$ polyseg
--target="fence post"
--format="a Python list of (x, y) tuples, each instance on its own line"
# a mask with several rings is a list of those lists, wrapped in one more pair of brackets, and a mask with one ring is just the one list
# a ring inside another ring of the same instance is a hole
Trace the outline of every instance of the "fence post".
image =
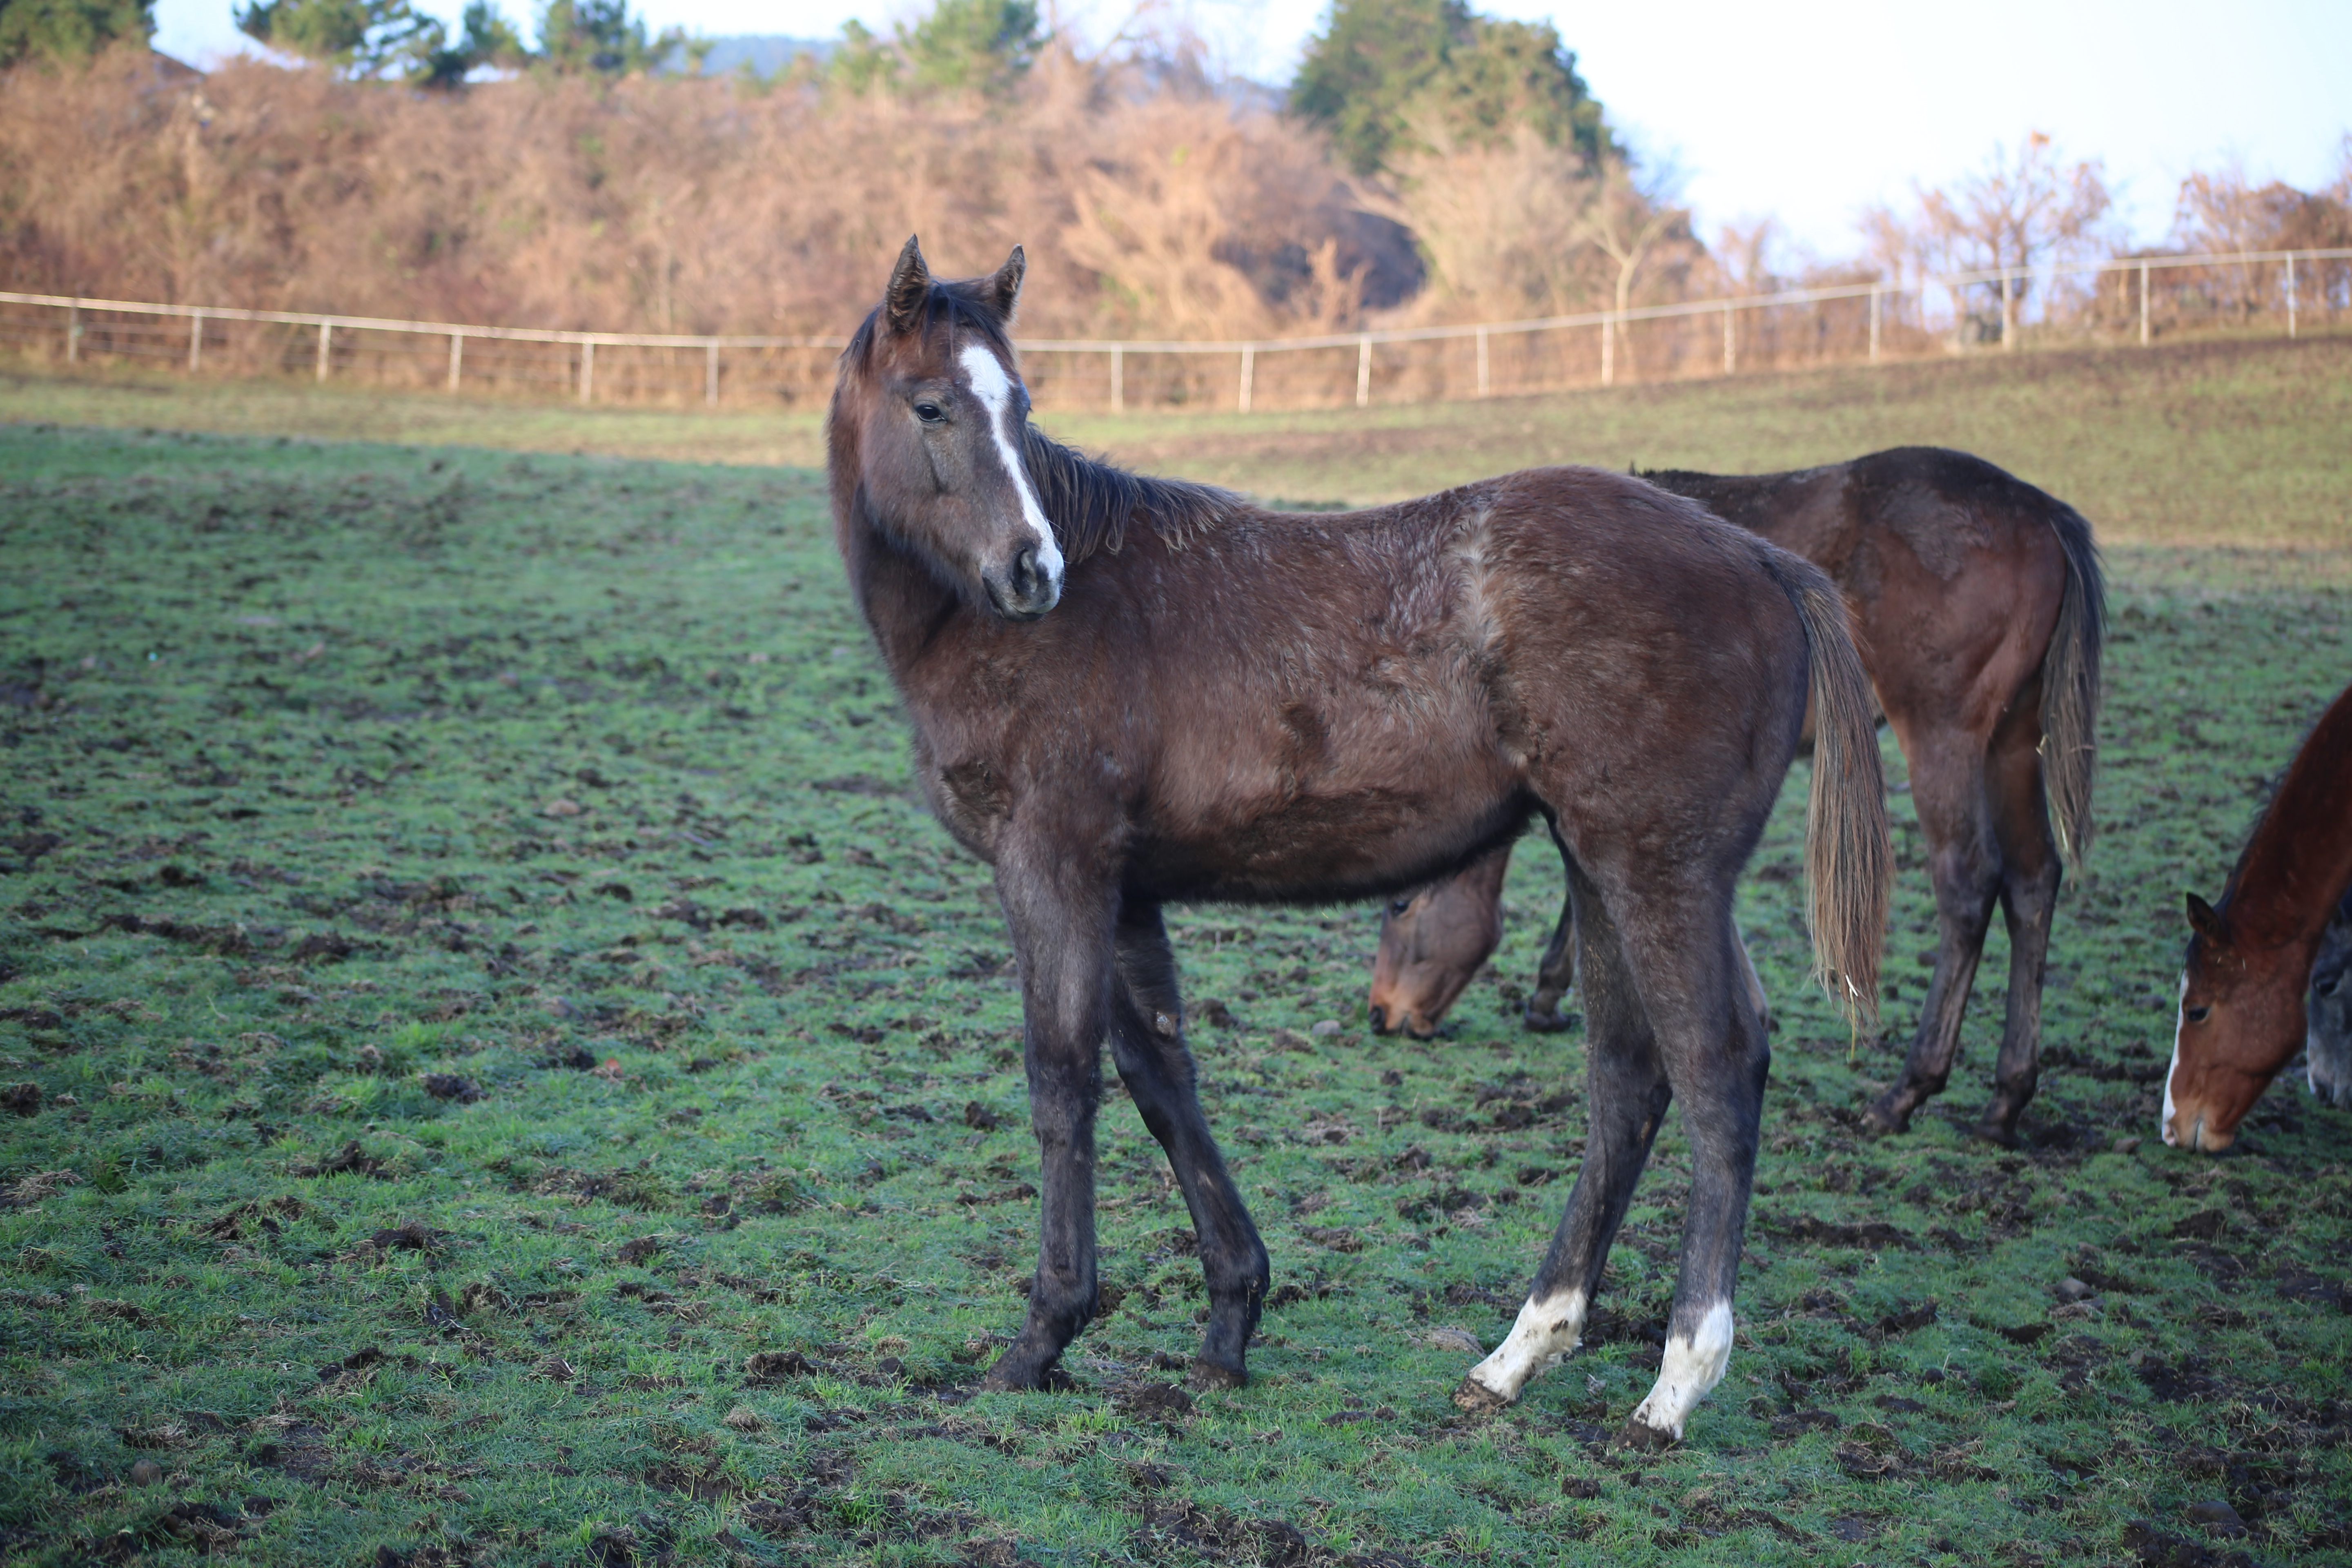
[(1869, 324), (1869, 363), (1874, 365), (1881, 362), (1881, 353), (1883, 300), (1883, 289), (1881, 285), (1874, 283), (1869, 297), (1870, 307)]
[(454, 394), (459, 390), (461, 375), (464, 333), (452, 332), (450, 336), (446, 384), (446, 390)]
[(1355, 400), (1357, 407), (1368, 406), (1371, 367), (1371, 341), (1369, 333), (1360, 337)]
[(579, 379), (579, 401), (584, 405), (590, 404), (593, 398), (593, 352), (595, 344), (593, 340), (583, 340)]
[(706, 343), (705, 394), (707, 407), (716, 407), (719, 400), (719, 356), (718, 341), (715, 337)]
[(192, 310), (187, 369), (193, 374), (199, 370), (201, 362), (204, 315), (200, 307)]
[(2149, 264), (2144, 260), (2139, 265), (2139, 343), (2146, 347), (2150, 341), (2149, 301)]
[(321, 321), (319, 325), (319, 334), (316, 357), (315, 378), (321, 384), (329, 378), (331, 347), (331, 322)]
[(82, 333), (78, 298), (68, 308), (68, 316), (67, 329), (67, 362), (70, 364), (79, 363), (79, 347)]
[(2001, 310), (2000, 343), (2004, 352), (2013, 352), (2017, 345), (2012, 329), (2013, 300), (2011, 270), (2005, 264), (2000, 270)]
[(1239, 412), (1245, 415), (1252, 412), (1254, 383), (1255, 344), (1244, 346), (1242, 353), (1238, 400)]
[(1124, 412), (1123, 362), (1123, 347), (1114, 343), (1110, 352), (1111, 409), (1115, 414)]
[(1614, 318), (1604, 311), (1601, 323), (1601, 384), (1604, 388), (1613, 384)]
[(2291, 340), (2297, 336), (2297, 298), (2295, 259), (2294, 253), (2289, 253), (2286, 258), (2286, 290), (2288, 335)]
[(1477, 395), (1482, 399), (1490, 395), (1489, 336), (1487, 327), (1481, 324), (1475, 333)]
[(1733, 306), (1727, 299), (1724, 304), (1722, 334), (1723, 373), (1727, 377), (1736, 374), (1736, 353)]

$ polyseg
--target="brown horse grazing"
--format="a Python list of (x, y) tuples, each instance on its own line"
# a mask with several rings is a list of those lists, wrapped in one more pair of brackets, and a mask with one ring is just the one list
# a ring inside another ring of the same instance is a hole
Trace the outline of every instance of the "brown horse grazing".
[(1330, 901), (1387, 893), (1454, 870), (1542, 815), (1569, 847), (1593, 1034), (1589, 1154), (1517, 1327), (1455, 1394), (1469, 1405), (1500, 1404), (1571, 1347), (1668, 1103), (1679, 1100), (1693, 1146), (1690, 1207), (1663, 1373), (1627, 1429), (1643, 1442), (1669, 1441), (1723, 1372), (1769, 1048), (1739, 1000), (1728, 900), (1799, 743), (1810, 694), (1818, 735), (1807, 854), (1818, 962), (1843, 1001), (1865, 1011), (1874, 993), (1890, 855), (1867, 685), (1829, 580), (1806, 563), (1637, 480), (1583, 468), (1537, 469), (1356, 514), (1272, 514), (1219, 489), (1136, 476), (1083, 458), (1034, 430), (1008, 331), (1024, 266), (1019, 250), (993, 277), (935, 283), (910, 239), (877, 308), (843, 353), (827, 428), (830, 494), (847, 575), (913, 724), (913, 765), (942, 825), (992, 868), (1021, 974), (1033, 1127), (1041, 1147), (1042, 1237), (1023, 1331), (986, 1375), (990, 1388), (1037, 1388), (1097, 1308), (1093, 1185), (1102, 1040), (1191, 1209), (1210, 1306), (1194, 1382), (1238, 1386), (1268, 1281), (1268, 1258), (1202, 1114), (1161, 905), (1174, 900)]
[(2306, 1040), (2306, 1079), (2312, 1092), (2323, 1100), (2341, 1106), (2352, 1106), (2352, 889), (2347, 889), (2328, 923), (2313, 963)]
[(2231, 1145), (2241, 1120), (2271, 1081), (2306, 1042), (2305, 999), (2318, 950), (2352, 877), (2352, 687), (2330, 705), (2297, 752), (2214, 905), (2189, 892), (2185, 900), (2192, 933), (2187, 951), (2174, 1051), (2167, 1079), (2161, 1130), (2165, 1142), (2214, 1153)]
[[(1869, 1110), (1880, 1131), (1900, 1131), (1921, 1102), (1945, 1087), (1955, 1058), (1963, 1015), (1995, 902), (2005, 908), (2011, 944), (2007, 1019), (1993, 1098), (1977, 1131), (2008, 1143), (2037, 1082), (2042, 976), (2060, 877), (2060, 851), (2077, 860), (2088, 842), (2104, 620), (2102, 575), (2088, 524), (2071, 508), (1975, 457), (1937, 448), (1897, 448), (1823, 468), (1754, 477), (1660, 471), (1642, 476), (1814, 561), (1840, 584), (1879, 703), (1907, 759), (1941, 925), (1933, 978), (1902, 1077)], [(1391, 902), (1384, 919), (1370, 1004), (1373, 1026), (1426, 1036), (1500, 939), (1498, 899), (1509, 845), (1453, 879)], [(1529, 1028), (1566, 1027), (1558, 1005), (1574, 979), (1570, 911), (1564, 910), (1524, 1013)]]

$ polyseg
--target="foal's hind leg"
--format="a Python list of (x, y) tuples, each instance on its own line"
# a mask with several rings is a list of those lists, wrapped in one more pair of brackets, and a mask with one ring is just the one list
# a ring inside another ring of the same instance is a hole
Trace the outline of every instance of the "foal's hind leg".
[(1623, 944), (1627, 962), (1642, 986), (1664, 1066), (1689, 1139), (1692, 1173), (1675, 1290), (1659, 1377), (1624, 1427), (1623, 1439), (1639, 1447), (1661, 1447), (1681, 1437), (1689, 1414), (1723, 1377), (1734, 1340), (1733, 1302), (1759, 1136), (1760, 1114), (1769, 1059), (1763, 1017), (1747, 993), (1738, 938), (1719, 895), (1695, 889), (1673, 902), (1663, 878), (1646, 878), (1635, 885), (1644, 904), (1628, 911)]
[(1672, 1096), (1645, 1009), (1622, 960), (1618, 930), (1580, 868), (1570, 859), (1568, 868), (1574, 918), (1567, 922), (1580, 951), (1588, 1026), (1589, 1128), (1584, 1159), (1561, 1221), (1514, 1326), (1502, 1344), (1467, 1374), (1454, 1394), (1454, 1404), (1467, 1410), (1494, 1409), (1514, 1400), (1528, 1379), (1566, 1357), (1576, 1346), (1591, 1300)]
[(2011, 964), (2004, 1036), (1997, 1063), (1995, 1092), (1975, 1131), (2004, 1145), (2015, 1143), (2017, 1123), (2036, 1089), (2043, 970), (2063, 869), (2048, 816), (2040, 756), (2039, 685), (2019, 695), (2009, 721), (1995, 737), (1988, 780), (2003, 872), (2001, 896), (2011, 943)]
[(1940, 931), (1933, 974), (1917, 1028), (1899, 1079), (1865, 1112), (1872, 1126), (1881, 1132), (1903, 1132), (1917, 1108), (1945, 1087), (1954, 1065), (1963, 1018), (1995, 900), (2001, 890), (2001, 858), (1992, 831), (1982, 749), (1973, 738), (1957, 730), (1927, 734), (1906, 751), (1912, 756), (1913, 800), (1927, 846)]
[(1115, 1064), (1144, 1121), (1166, 1152), (1194, 1223), (1204, 1279), (1211, 1304), (1208, 1328), (1190, 1380), (1198, 1387), (1234, 1387), (1246, 1381), (1245, 1350), (1260, 1315), (1270, 1276), (1268, 1256), (1212, 1137), (1197, 1097), (1194, 1062), (1184, 1042), (1175, 963), (1157, 905), (1129, 903), (1121, 910), (1117, 934), (1118, 982), (1112, 1000), (1110, 1028)]

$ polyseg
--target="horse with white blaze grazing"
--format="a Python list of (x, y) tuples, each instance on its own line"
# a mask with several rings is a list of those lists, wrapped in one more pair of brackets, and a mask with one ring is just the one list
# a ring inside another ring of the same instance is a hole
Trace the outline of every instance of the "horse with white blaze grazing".
[(1731, 936), (1730, 898), (1814, 708), (1816, 744), (1807, 852), (1817, 963), (1832, 993), (1859, 1013), (1874, 998), (1890, 861), (1870, 697), (1834, 588), (1815, 567), (1639, 480), (1580, 468), (1530, 470), (1352, 514), (1276, 514), (1216, 488), (1141, 477), (1085, 458), (1036, 431), (1008, 333), (1024, 270), (1019, 250), (991, 277), (935, 282), (912, 239), (841, 360), (826, 437), (836, 536), (851, 584), (913, 724), (913, 765), (943, 826), (992, 867), (1021, 971), (1032, 1123), (1041, 1149), (1041, 1242), (1023, 1331), (986, 1375), (990, 1388), (1039, 1388), (1097, 1308), (1094, 1173), (1102, 1043), (1172, 1169), (1195, 1226), (1209, 1307), (1195, 1385), (1238, 1387), (1269, 1282), (1269, 1258), (1202, 1113), (1161, 906), (1174, 900), (1331, 902), (1387, 894), (1457, 869), (1543, 816), (1567, 853), (1590, 1017), (1591, 1129), (1583, 1167), (1516, 1328), (1455, 1393), (1465, 1407), (1497, 1406), (1572, 1347), (1663, 1116), (1679, 1100), (1692, 1145), (1691, 1201), (1663, 1373), (1626, 1428), (1634, 1442), (1668, 1443), (1724, 1371), (1769, 1052)]
[(2333, 977), (2317, 963), (2337, 929), (2352, 873), (2352, 685), (2327, 707), (2296, 752), (2214, 904), (2186, 895), (2190, 936), (2182, 972), (2174, 1049), (2166, 1081), (2160, 1130), (2166, 1143), (2216, 1153), (2233, 1143), (2240, 1122), (2273, 1078), (2302, 1048), (2310, 1051), (2308, 1082), (2322, 1098), (2340, 1099), (2344, 1066), (2335, 1033), (2321, 1027), (2340, 1014), (2340, 1005), (2307, 1014), (2307, 998), (2330, 1003), (2342, 985), (2342, 958), (2336, 957)]

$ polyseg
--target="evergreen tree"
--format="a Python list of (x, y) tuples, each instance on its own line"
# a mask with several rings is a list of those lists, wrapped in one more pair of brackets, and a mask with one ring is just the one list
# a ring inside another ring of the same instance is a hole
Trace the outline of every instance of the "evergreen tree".
[(683, 29), (671, 28), (649, 39), (644, 20), (629, 16), (626, 0), (551, 0), (541, 16), (540, 64), (560, 75), (596, 73), (619, 74), (657, 68), (687, 42)]
[(935, 8), (910, 29), (900, 28), (899, 40), (918, 85), (950, 90), (1003, 91), (1033, 65), (1045, 40), (1039, 29), (1039, 9), (1033, 0), (940, 0)]
[(0, 0), (0, 68), (30, 57), (68, 63), (82, 61), (117, 40), (127, 39), (147, 40), (154, 31), (151, 0)]
[(446, 89), (460, 88), (473, 70), (484, 66), (512, 69), (528, 63), (530, 57), (515, 28), (486, 0), (471, 0), (464, 14), (462, 34), (455, 45), (447, 43), (436, 22), (431, 47), (421, 53), (409, 75), (424, 86)]
[(1034, 64), (1046, 41), (1035, 0), (938, 0), (932, 10), (911, 27), (900, 23), (893, 39), (886, 42), (854, 19), (844, 26), (844, 44), (833, 56), (826, 73), (832, 80), (860, 94), (877, 86), (908, 86), (948, 91), (976, 91), (997, 96), (1010, 90)]
[(238, 29), (269, 47), (360, 77), (378, 75), (396, 64), (415, 60), (439, 38), (439, 23), (416, 12), (405, 0), (256, 0), (235, 14)]
[(1327, 129), (1339, 153), (1360, 174), (1380, 172), (1406, 150), (1416, 117), (1429, 116), (1456, 141), (1482, 142), (1506, 138), (1520, 124), (1532, 128), (1552, 145), (1574, 145), (1589, 162), (1612, 151), (1598, 104), (1552, 26), (1490, 18), (1472, 12), (1465, 0), (1334, 0), (1329, 24), (1310, 44), (1290, 91), (1291, 110)]

